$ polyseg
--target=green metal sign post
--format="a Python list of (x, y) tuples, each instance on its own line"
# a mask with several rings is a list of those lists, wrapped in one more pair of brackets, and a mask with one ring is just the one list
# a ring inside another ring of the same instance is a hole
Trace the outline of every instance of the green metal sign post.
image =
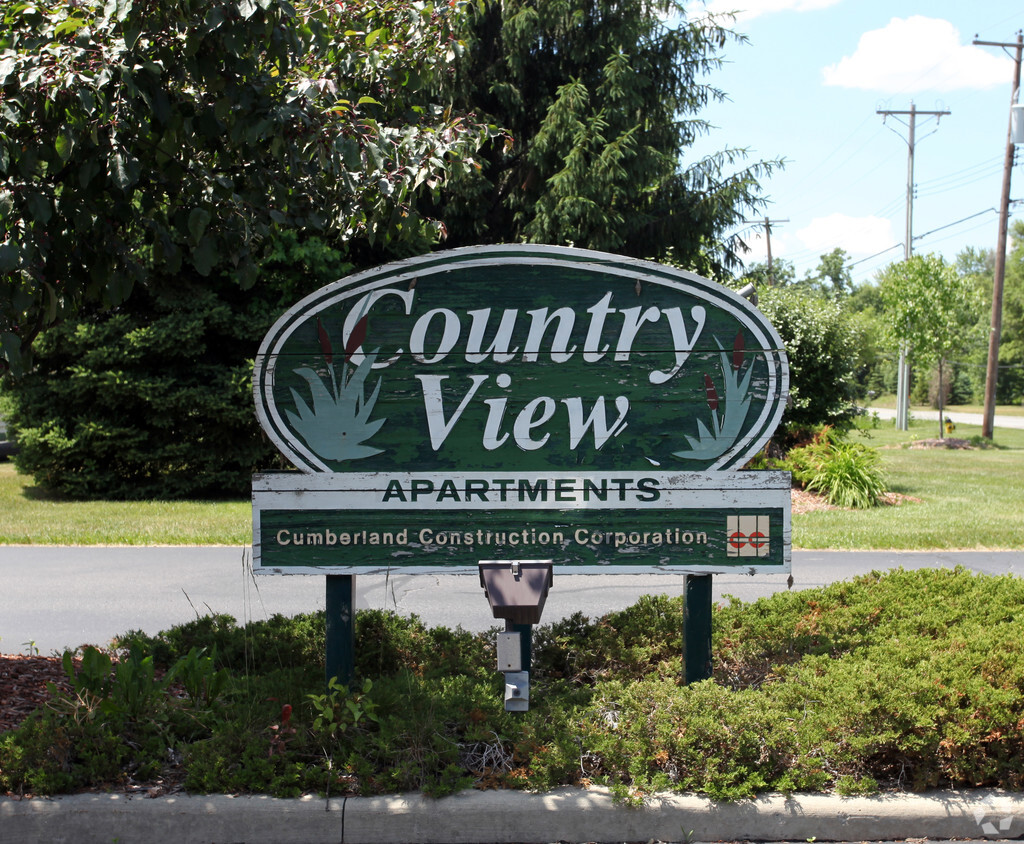
[(712, 673), (712, 574), (686, 575), (684, 614), (683, 648), (684, 676), (686, 684), (696, 682), (710, 678)]
[(325, 612), (325, 637), (326, 641), (325, 656), (325, 679), (328, 685), (333, 677), (340, 683), (347, 686), (354, 680), (355, 669), (354, 663), (355, 615), (355, 575), (341, 575), (327, 574), (326, 579)]
[(705, 576), (724, 571), (788, 572), (790, 556), (789, 473), (741, 471), (779, 424), (788, 394), (788, 363), (778, 335), (756, 307), (721, 285), (673, 268), (586, 250), (511, 244), (440, 252), (360, 273), (320, 289), (282, 315), (265, 337), (254, 367), (254, 397), (261, 426), (296, 470), (253, 477), (253, 563), (256, 573), (342, 576), (365, 572), (475, 572), (479, 560), (548, 559), (561, 571), (586, 574), (646, 571)]

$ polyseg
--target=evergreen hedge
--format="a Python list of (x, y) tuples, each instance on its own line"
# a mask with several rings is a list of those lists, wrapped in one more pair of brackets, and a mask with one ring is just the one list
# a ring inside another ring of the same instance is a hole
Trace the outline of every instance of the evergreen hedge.
[(350, 270), (341, 253), (316, 239), (303, 241), (292, 235), (283, 235), (264, 254), (261, 285), (246, 291), (230, 278), (154, 277), (120, 307), (59, 325), (39, 335), (33, 369), (24, 376), (4, 381), (4, 414), (21, 447), (15, 465), (50, 491), (72, 499), (175, 499), (249, 496), (252, 473), (281, 466), (280, 458), (259, 427), (254, 414), (251, 383), (253, 361), (263, 336), (280, 313), (304, 295)]

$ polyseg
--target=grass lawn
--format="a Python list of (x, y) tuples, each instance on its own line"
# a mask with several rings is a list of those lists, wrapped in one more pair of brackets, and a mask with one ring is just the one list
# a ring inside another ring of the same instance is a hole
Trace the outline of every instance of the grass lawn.
[[(877, 427), (853, 436), (879, 449), (890, 489), (907, 497), (901, 505), (861, 510), (821, 510), (793, 516), (793, 547), (800, 549), (878, 549), (901, 550), (957, 549), (1024, 549), (1024, 519), (1020, 518), (1024, 496), (1024, 430), (997, 429), (995, 448), (963, 450), (905, 448), (911, 440), (935, 437), (934, 422), (915, 421), (908, 432), (897, 432), (891, 422), (880, 422)], [(10, 462), (0, 463), (0, 544), (116, 544), (125, 545), (200, 544), (243, 545), (251, 543), (251, 509), (249, 500), (206, 502), (74, 502), (50, 498), (27, 477), (18, 475)], [(955, 435), (966, 439), (980, 434), (980, 428), (959, 424)]]
[[(1024, 405), (998, 405), (995, 410), (996, 416), (1024, 416)], [(871, 399), (869, 404), (875, 408), (896, 408), (896, 395), (886, 395)], [(985, 411), (983, 405), (949, 405), (943, 410), (952, 413), (960, 412), (981, 414)], [(912, 415), (916, 412), (934, 411), (930, 406), (920, 405), (911, 405), (910, 410)]]
[(251, 505), (248, 500), (207, 502), (203, 501), (165, 502), (83, 502), (60, 500), (48, 496), (34, 484), (31, 478), (17, 473), (12, 462), (0, 462), (0, 544), (115, 545), (181, 545), (206, 544), (239, 545), (251, 543)]
[[(891, 490), (910, 498), (900, 505), (853, 511), (839, 510), (818, 511), (793, 516), (794, 547), (808, 549), (1024, 549), (1024, 521), (1021, 517), (1024, 494), (1024, 430), (996, 429), (995, 448), (963, 450), (906, 448), (910, 442), (935, 437), (934, 422), (913, 421), (909, 432), (896, 431), (891, 422), (881, 422), (878, 427), (853, 437), (881, 450), (883, 468)], [(980, 434), (980, 427), (958, 424), (955, 436), (967, 439)]]

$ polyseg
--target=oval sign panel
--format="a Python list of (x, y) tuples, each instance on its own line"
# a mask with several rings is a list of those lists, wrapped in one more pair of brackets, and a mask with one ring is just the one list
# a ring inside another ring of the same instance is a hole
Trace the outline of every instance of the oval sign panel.
[(259, 421), (282, 453), (300, 470), (311, 473), (463, 472), (642, 471), (708, 472), (741, 468), (766, 443), (781, 419), (788, 393), (788, 362), (779, 336), (756, 307), (722, 285), (670, 267), (591, 251), (530, 245), (455, 249), (393, 264), (338, 281), (303, 299), (278, 320), (263, 342), (255, 365), (254, 392)]

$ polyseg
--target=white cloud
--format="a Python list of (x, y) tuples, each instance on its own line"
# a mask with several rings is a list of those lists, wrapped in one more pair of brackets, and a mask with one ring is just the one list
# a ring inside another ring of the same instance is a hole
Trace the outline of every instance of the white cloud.
[(842, 0), (711, 0), (707, 4), (708, 11), (717, 14), (735, 12), (737, 21), (747, 21), (762, 15), (787, 11), (801, 12), (814, 11), (835, 5)]
[[(741, 256), (744, 264), (748, 267), (756, 263), (766, 263), (768, 242), (765, 237), (763, 225), (758, 223), (751, 226), (743, 236), (748, 250)], [(774, 260), (784, 259), (788, 261), (790, 255), (801, 249), (800, 243), (792, 233), (785, 230), (785, 223), (781, 223), (772, 226), (770, 238), (772, 251)]]
[(1012, 79), (1012, 60), (988, 49), (961, 43), (960, 32), (949, 21), (916, 15), (905, 19), (893, 18), (886, 27), (866, 32), (860, 37), (856, 52), (823, 69), (823, 80), (825, 85), (898, 93), (910, 93), (927, 90), (981, 89), (1005, 84)]
[(819, 254), (825, 254), (838, 247), (855, 257), (869, 257), (892, 246), (900, 240), (893, 232), (891, 221), (874, 216), (856, 217), (837, 213), (824, 217), (816, 218), (807, 226), (795, 232), (803, 248)]

